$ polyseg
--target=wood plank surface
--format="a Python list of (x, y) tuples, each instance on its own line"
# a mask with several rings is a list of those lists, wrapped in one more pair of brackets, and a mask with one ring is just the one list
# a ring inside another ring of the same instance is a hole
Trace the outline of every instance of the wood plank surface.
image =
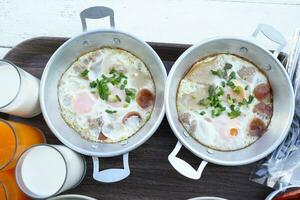
[[(165, 117), (157, 131), (147, 142), (137, 149), (129, 153), (129, 163), (131, 171), (131, 175), (121, 182), (108, 184), (100, 183), (93, 180), (92, 175), (92, 161), (90, 157), (86, 157), (88, 167), (87, 174), (83, 181), (78, 187), (64, 193), (67, 194), (80, 194), (94, 197), (98, 199), (121, 200), (150, 199), (171, 199), (173, 200), (186, 199), (199, 196), (217, 196), (233, 200), (263, 200), (272, 190), (264, 186), (249, 181), (249, 176), (255, 164), (235, 167), (225, 167), (212, 164), (207, 165), (200, 180), (192, 180), (184, 177), (172, 168), (167, 159), (168, 154), (172, 151), (177, 141), (168, 124)], [(40, 78), (44, 68), (48, 60), (53, 53), (67, 38), (44, 38), (46, 37), (28, 40), (15, 47), (4, 57), (30, 73)], [(168, 44), (150, 43), (162, 59), (168, 71), (169, 71), (174, 61), (189, 45), (176, 45)], [(60, 143), (47, 126), (41, 114), (33, 119), (23, 119), (6, 115), (1, 115), (2, 118), (23, 122), (40, 128), (46, 136), (48, 144), (58, 144)], [(186, 150), (182, 150), (178, 155), (191, 163), (195, 168), (202, 160)], [(121, 166), (121, 157), (103, 159), (103, 168), (113, 167), (117, 167)]]
[[(249, 36), (260, 22), (272, 25), (282, 33), (287, 40), (291, 37), (296, 28), (300, 26), (300, 0), (168, 0), (125, 0), (96, 0), (50, 0), (46, 1), (36, 0), (0, 0), (0, 46), (14, 46), (26, 39), (41, 36), (47, 36), (72, 37), (82, 32), (79, 14), (82, 10), (92, 6), (106, 6), (112, 8), (115, 13), (116, 28), (122, 30), (127, 31), (146, 41), (181, 43), (189, 43), (193, 44), (209, 37), (224, 35), (241, 36)], [(88, 30), (108, 27), (108, 19), (101, 20), (88, 20)], [(268, 43), (261, 40), (268, 49), (275, 49)]]

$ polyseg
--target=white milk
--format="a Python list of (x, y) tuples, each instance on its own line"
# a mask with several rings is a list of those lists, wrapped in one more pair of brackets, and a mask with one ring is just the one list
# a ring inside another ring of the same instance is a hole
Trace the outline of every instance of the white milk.
[(25, 117), (32, 117), (37, 115), (41, 113), (39, 102), (39, 84), (40, 80), (30, 74), (19, 68), (15, 67), (9, 63), (0, 60), (0, 89), (1, 93), (0, 100), (0, 112), (2, 112), (18, 116)]
[(20, 188), (28, 195), (34, 198), (46, 198), (57, 194), (72, 188), (79, 184), (85, 174), (85, 162), (83, 157), (66, 147), (62, 145), (38, 145), (26, 151), (18, 162), (16, 168), (16, 176), (17, 182)]

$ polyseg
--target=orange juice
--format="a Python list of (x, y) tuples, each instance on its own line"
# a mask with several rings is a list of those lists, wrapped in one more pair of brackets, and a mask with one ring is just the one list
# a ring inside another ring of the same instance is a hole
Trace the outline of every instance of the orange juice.
[(0, 119), (0, 171), (8, 170), (14, 167), (16, 163), (16, 161), (23, 152), (30, 147), (35, 144), (44, 143), (46, 142), (44, 136), (40, 130), (34, 127), (24, 124), (17, 122), (7, 121)]
[[(28, 200), (31, 199), (27, 197), (19, 188), (15, 180), (14, 173), (14, 169), (10, 169), (10, 170), (1, 171), (0, 174), (0, 199), (14, 200)], [(1, 185), (3, 186), (1, 190)]]
[(1, 199), (6, 200), (7, 198), (6, 191), (4, 186), (0, 181), (0, 199), (3, 200)]

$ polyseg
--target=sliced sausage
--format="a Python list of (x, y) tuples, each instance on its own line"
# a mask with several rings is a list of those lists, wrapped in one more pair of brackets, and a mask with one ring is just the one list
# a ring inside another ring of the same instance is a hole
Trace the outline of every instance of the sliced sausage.
[(258, 118), (254, 118), (250, 123), (249, 132), (251, 136), (257, 136), (259, 137), (263, 135), (263, 134), (266, 130), (266, 126), (262, 120)]
[(98, 137), (98, 139), (102, 141), (107, 139), (107, 137), (101, 132)]
[(261, 103), (256, 104), (254, 107), (253, 111), (258, 113), (262, 113), (270, 117), (271, 117), (273, 113), (273, 109), (271, 105), (268, 105), (263, 102), (259, 102)]
[(135, 116), (139, 118), (141, 121), (141, 116), (138, 112), (134, 111), (130, 111), (132, 112), (128, 112), (124, 117), (123, 116), (122, 123), (125, 124), (129, 118)]
[(148, 108), (148, 107), (153, 105), (155, 100), (155, 97), (153, 93), (147, 89), (140, 89), (138, 93), (136, 99), (138, 105), (144, 109)]
[(262, 100), (269, 96), (271, 92), (271, 89), (269, 85), (270, 84), (264, 83), (257, 85), (254, 89), (253, 93), (255, 97), (259, 100)]

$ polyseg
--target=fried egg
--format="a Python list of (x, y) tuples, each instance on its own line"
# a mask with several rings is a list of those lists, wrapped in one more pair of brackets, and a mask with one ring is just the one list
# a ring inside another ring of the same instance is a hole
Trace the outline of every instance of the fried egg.
[(58, 99), (60, 107), (61, 115), (65, 122), (79, 134), (84, 138), (95, 142), (112, 143), (119, 142), (128, 138), (134, 134), (147, 122), (151, 115), (155, 102), (155, 84), (148, 69), (141, 59), (124, 50), (112, 48), (103, 48), (87, 53), (78, 58), (63, 74), (58, 84)]
[(180, 122), (189, 134), (200, 143), (211, 148), (222, 151), (231, 151), (244, 148), (255, 142), (267, 129), (272, 117), (273, 107), (271, 87), (265, 74), (260, 71), (253, 63), (243, 58), (229, 54), (219, 54), (210, 56), (196, 62), (186, 74), (180, 82), (177, 93), (177, 110)]

